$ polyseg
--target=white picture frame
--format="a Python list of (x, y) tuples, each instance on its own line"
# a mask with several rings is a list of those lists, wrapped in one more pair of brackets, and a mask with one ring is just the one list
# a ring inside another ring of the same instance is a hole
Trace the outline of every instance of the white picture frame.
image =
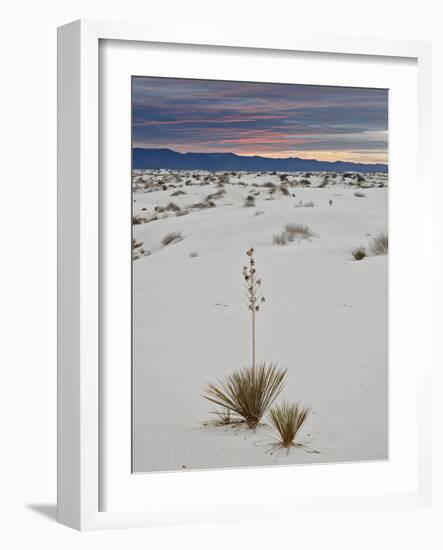
[[(430, 373), (432, 360), (426, 323), (430, 323), (430, 306), (432, 298), (425, 282), (430, 275), (429, 252), (425, 236), (429, 230), (432, 189), (429, 174), (429, 159), (431, 127), (431, 45), (426, 42), (399, 41), (338, 37), (323, 37), (297, 33), (297, 38), (272, 36), (253, 40), (239, 36), (225, 39), (222, 28), (217, 36), (194, 35), (191, 42), (210, 59), (215, 47), (227, 48), (234, 64), (237, 52), (272, 52), (285, 62), (291, 52), (345, 56), (365, 56), (390, 59), (392, 63), (411, 58), (416, 65), (418, 87), (417, 116), (418, 209), (415, 215), (413, 267), (418, 270), (416, 280), (416, 324), (420, 329), (410, 357), (410, 390), (415, 392), (417, 407), (413, 409), (417, 455), (398, 480), (398, 484), (371, 492), (353, 492), (353, 486), (362, 473), (351, 465), (326, 466), (315, 472), (319, 484), (334, 476), (336, 483), (325, 494), (313, 487), (303, 494), (302, 500), (271, 491), (268, 487), (290, 483), (294, 467), (150, 475), (142, 482), (142, 476), (132, 476), (131, 485), (149, 487), (149, 505), (139, 506), (131, 491), (123, 489), (112, 500), (112, 506), (104, 506), (103, 485), (115, 471), (105, 465), (108, 448), (103, 425), (107, 389), (103, 387), (103, 364), (100, 349), (102, 314), (101, 303), (107, 295), (101, 284), (103, 264), (100, 215), (105, 207), (100, 191), (100, 98), (99, 94), (101, 41), (125, 41), (129, 48), (139, 43), (189, 46), (190, 42), (185, 29), (171, 33), (142, 25), (99, 21), (79, 21), (60, 27), (58, 35), (58, 186), (58, 281), (58, 519), (60, 523), (82, 530), (270, 517), (265, 502), (278, 502), (272, 513), (289, 514), (297, 507), (311, 513), (316, 511), (361, 509), (365, 511), (430, 506), (432, 490), (431, 466), (432, 462), (431, 427), (431, 386)], [(266, 480), (260, 498), (251, 497), (247, 511), (245, 506), (227, 508), (219, 502), (210, 507), (198, 501), (200, 486), (208, 486), (208, 481), (226, 484), (235, 480), (256, 485), (258, 478)], [(371, 474), (393, 476), (395, 466), (389, 472), (376, 465)], [(195, 502), (178, 496), (192, 489), (196, 493)], [(413, 365), (413, 358), (420, 349), (421, 362)], [(131, 398), (126, 394), (121, 403), (127, 408)], [(343, 482), (346, 477), (347, 490), (340, 492), (338, 488)], [(129, 463), (127, 476), (131, 475)]]

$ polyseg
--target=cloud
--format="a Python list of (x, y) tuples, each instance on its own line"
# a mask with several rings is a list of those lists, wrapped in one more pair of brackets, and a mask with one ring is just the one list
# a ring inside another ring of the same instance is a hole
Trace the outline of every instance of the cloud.
[(341, 160), (348, 160), (352, 157), (387, 159), (388, 137), (388, 90), (284, 84), (272, 84), (142, 77), (133, 77), (133, 146), (156, 147), (167, 147), (182, 151), (221, 152), (231, 151), (240, 154), (263, 154), (267, 156), (301, 156), (306, 151), (333, 155), (337, 154), (348, 155)]

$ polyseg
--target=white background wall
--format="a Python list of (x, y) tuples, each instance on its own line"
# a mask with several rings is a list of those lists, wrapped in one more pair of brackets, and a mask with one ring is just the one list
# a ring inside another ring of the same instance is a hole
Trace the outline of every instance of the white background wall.
[[(436, 252), (443, 250), (442, 198), (443, 169), (437, 170), (442, 158), (443, 45), (442, 18), (438, 1), (427, 0), (411, 3), (382, 0), (355, 1), (347, 0), (304, 2), (273, 0), (269, 2), (230, 0), (215, 2), (204, 0), (181, 0), (157, 2), (135, 0), (17, 1), (2, 4), (1, 44), (0, 159), (0, 240), (1, 244), (0, 295), (1, 326), (0, 363), (0, 476), (0, 546), (5, 549), (24, 548), (64, 548), (136, 548), (219, 549), (296, 547), (319, 548), (438, 548), (442, 544), (441, 511), (403, 512), (374, 516), (331, 517), (325, 516), (293, 521), (291, 525), (272, 523), (188, 527), (79, 534), (55, 523), (47, 516), (55, 516), (56, 478), (56, 249), (56, 27), (79, 17), (144, 21), (166, 26), (181, 23), (191, 32), (200, 25), (223, 27), (227, 30), (252, 28), (255, 33), (280, 33), (296, 36), (299, 27), (319, 33), (434, 40), (435, 148), (435, 219)], [(436, 312), (440, 311), (442, 292), (436, 287)], [(435, 281), (443, 281), (440, 262)], [(435, 317), (442, 329), (440, 314)]]

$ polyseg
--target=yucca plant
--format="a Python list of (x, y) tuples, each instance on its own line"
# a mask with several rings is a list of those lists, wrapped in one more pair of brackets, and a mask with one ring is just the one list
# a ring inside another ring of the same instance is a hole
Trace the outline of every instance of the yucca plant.
[(209, 384), (203, 396), (210, 401), (230, 411), (238, 418), (242, 419), (250, 429), (255, 429), (282, 390), (286, 380), (287, 370), (278, 368), (275, 364), (263, 363), (257, 366), (249, 367), (234, 371), (217, 384)]
[(304, 407), (299, 403), (289, 403), (285, 402), (281, 404), (271, 408), (268, 414), (268, 419), (273, 429), (277, 432), (279, 439), (275, 445), (276, 447), (285, 448), (289, 452), (290, 448), (296, 446), (295, 439), (298, 433), (306, 421), (312, 409)]

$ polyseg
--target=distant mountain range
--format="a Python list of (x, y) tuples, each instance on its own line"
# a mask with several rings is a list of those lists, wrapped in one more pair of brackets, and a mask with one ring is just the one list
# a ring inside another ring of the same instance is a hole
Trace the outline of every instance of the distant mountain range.
[(338, 161), (332, 162), (320, 161), (313, 159), (302, 159), (297, 157), (285, 158), (269, 158), (258, 156), (242, 156), (231, 153), (182, 153), (167, 149), (133, 148), (133, 169), (161, 169), (218, 171), (222, 170), (243, 171), (280, 171), (284, 172), (309, 171), (321, 171), (342, 172), (346, 171), (365, 172), (388, 172), (388, 166), (384, 164), (366, 164)]

